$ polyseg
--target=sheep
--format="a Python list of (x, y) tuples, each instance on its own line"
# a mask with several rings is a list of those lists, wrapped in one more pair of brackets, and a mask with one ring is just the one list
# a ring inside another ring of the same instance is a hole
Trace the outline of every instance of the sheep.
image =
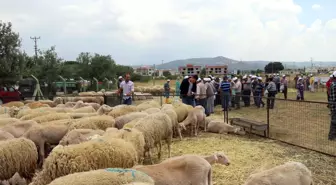
[(140, 119), (144, 119), (142, 118), (139, 118), (135, 119), (125, 124), (123, 128), (133, 128)]
[(69, 115), (65, 113), (52, 113), (54, 114), (49, 114), (41, 116), (36, 117), (31, 120), (33, 120), (37, 122), (38, 123), (48, 122), (51, 121), (65, 119), (71, 119), (70, 115)]
[(10, 114), (6, 113), (4, 114), (0, 114), (0, 118), (2, 119), (3, 118), (11, 118)]
[(8, 102), (8, 103), (1, 105), (4, 107), (8, 107), (9, 108), (14, 107), (18, 107), (19, 108), (24, 106), (24, 103), (20, 101), (11, 101), (13, 102)]
[(192, 108), (188, 107), (188, 105), (183, 104), (179, 104), (174, 106), (174, 110), (176, 113), (178, 117), (178, 121), (179, 123), (185, 120), (188, 114), (189, 109), (190, 109)]
[(55, 107), (59, 104), (62, 104), (63, 103), (63, 99), (61, 97), (57, 97), (53, 100), (55, 101), (47, 100), (39, 100), (38, 102), (42, 104), (46, 104), (51, 107)]
[(150, 108), (143, 111), (144, 112), (145, 112), (149, 114), (151, 114), (155, 113), (160, 112), (160, 109), (158, 108)]
[(68, 126), (76, 122), (78, 122), (79, 119), (63, 119), (59, 120), (55, 120), (53, 121), (40, 123), (40, 125), (66, 125)]
[(32, 109), (35, 109), (45, 107), (52, 108), (47, 104), (46, 104), (36, 101), (38, 102), (34, 102), (28, 103), (25, 105)]
[(74, 145), (63, 146), (59, 145), (55, 147), (46, 160), (41, 171), (37, 173), (30, 185), (46, 185), (55, 179), (66, 175), (71, 174), (78, 172), (82, 172), (112, 167), (119, 168), (130, 168), (137, 164), (137, 158), (136, 151), (132, 144), (122, 139), (117, 139), (100, 138)]
[(14, 117), (15, 113), (20, 110), (16, 107), (9, 107), (11, 108), (0, 106), (0, 114), (8, 114), (12, 117)]
[(104, 105), (101, 106), (97, 111), (98, 115), (101, 115), (106, 114), (112, 111), (112, 107), (109, 106), (104, 104)]
[(161, 108), (161, 110), (170, 109), (174, 109), (173, 105), (171, 104), (163, 104)]
[(86, 103), (97, 103), (101, 105), (104, 103), (104, 99), (103, 96), (98, 96), (92, 97), (84, 96), (82, 97), (75, 97), (74, 96), (73, 101), (77, 102), (77, 101), (81, 100)]
[(42, 108), (30, 109), (31, 108), (25, 109), (21, 109), (16, 116), (16, 118), (20, 119), (21, 118), (26, 115), (32, 114), (38, 112), (43, 112), (52, 111), (53, 109), (49, 107), (40, 107)]
[[(2, 181), (2, 184), (5, 185), (28, 185), (28, 184), (26, 179), (21, 177), (18, 173), (15, 173), (8, 181), (6, 180), (7, 181)], [(1, 185), (1, 180), (0, 183)]]
[(6, 131), (2, 130), (0, 130), (0, 141), (5, 140), (11, 139), (15, 138), (12, 134)]
[[(194, 130), (194, 135), (197, 136), (197, 132), (200, 124), (205, 122), (205, 117), (206, 117), (204, 108), (201, 106), (196, 106), (196, 107), (189, 111), (187, 117), (183, 122), (179, 123), (180, 127), (181, 127), (185, 130), (186, 130), (186, 126), (191, 125), (191, 128), (190, 135), (192, 135)], [(206, 131), (206, 127), (205, 126), (204, 131)]]
[(113, 131), (109, 131), (104, 134), (103, 137), (116, 138), (120, 138), (131, 143), (132, 143), (136, 150), (138, 155), (138, 160), (139, 164), (142, 164), (144, 157), (144, 150), (145, 142), (143, 133), (135, 129), (120, 129), (122, 130)]
[(123, 106), (119, 106), (113, 107), (113, 109), (108, 114), (108, 115), (113, 117), (116, 118), (132, 112), (140, 112), (137, 109), (137, 107), (132, 105), (125, 105)]
[(26, 132), (33, 126), (37, 125), (37, 122), (30, 120), (26, 121), (16, 122), (15, 123), (8, 125), (5, 126), (0, 129), (1, 130), (9, 133), (15, 137), (15, 138), (19, 138), (20, 137)]
[(77, 102), (66, 102), (64, 105), (65, 107), (72, 108), (76, 105)]
[(221, 152), (217, 152), (217, 153), (210, 155), (206, 156), (202, 156), (204, 159), (208, 161), (210, 165), (212, 165), (216, 163), (219, 164), (229, 166), (230, 164), (230, 162), (228, 158), (225, 154)]
[(84, 103), (85, 106), (90, 106), (96, 110), (96, 111), (102, 106), (100, 104), (96, 103)]
[(67, 145), (78, 144), (89, 140), (89, 137), (97, 134), (98, 135), (103, 135), (105, 132), (102, 130), (83, 129), (82, 129), (75, 129), (70, 131), (60, 140), (59, 145), (63, 145), (63, 146)]
[(106, 129), (105, 133), (117, 132), (118, 130), (119, 129), (112, 127), (110, 127)]
[(257, 185), (261, 184), (266, 185), (271, 185), (275, 184), (280, 185), (312, 185), (313, 183), (312, 175), (310, 170), (303, 164), (299, 162), (287, 162), (287, 163), (275, 167), (255, 174), (250, 175), (244, 185)]
[(244, 132), (241, 128), (233, 126), (224, 122), (223, 120), (212, 120), (208, 123), (207, 127), (207, 131), (209, 132), (223, 134), (234, 133), (240, 135), (245, 135), (245, 130)]
[(172, 122), (173, 128), (173, 136), (177, 136), (176, 135), (181, 139), (179, 140), (182, 140), (181, 129), (180, 125), (178, 123), (177, 116), (176, 112), (172, 109), (165, 108), (160, 111), (168, 115), (170, 118)]
[(180, 185), (212, 185), (212, 168), (208, 161), (207, 161), (202, 157), (195, 155), (184, 155), (167, 159), (158, 164), (145, 166), (136, 166), (132, 168), (143, 172), (152, 177), (155, 182), (155, 185), (166, 185), (168, 181), (169, 184)]
[(110, 116), (104, 115), (102, 116), (95, 116), (82, 118), (77, 121), (73, 123), (69, 126), (69, 130), (78, 129), (91, 129), (98, 130), (98, 129), (106, 131), (105, 130), (110, 127), (115, 127), (115, 120)]
[(33, 112), (30, 114), (25, 115), (20, 118), (20, 120), (31, 120), (35, 118), (40, 116), (44, 116), (50, 113), (55, 113), (55, 111), (53, 110), (47, 110), (45, 111), (41, 111)]
[(73, 119), (77, 119), (87, 117), (97, 116), (99, 115), (95, 112), (93, 113), (69, 113), (70, 117)]
[(76, 109), (83, 107), (85, 107), (84, 102), (82, 100), (78, 100), (80, 101), (77, 101), (73, 107), (71, 108)]
[(51, 182), (49, 185), (81, 185), (85, 184), (104, 185), (124, 185), (130, 183), (131, 185), (139, 183), (145, 183), (148, 185), (154, 185), (154, 182), (152, 178), (143, 172), (132, 169), (109, 168), (105, 169), (101, 169), (87, 172), (81, 172), (68, 175), (58, 178)]
[(31, 141), (27, 139), (23, 138), (15, 138), (7, 140), (0, 141), (0, 180), (6, 180), (11, 178), (15, 173), (19, 173), (20, 176), (27, 179), (31, 179), (32, 178), (37, 167), (38, 153), (35, 144)]
[(47, 143), (53, 145), (57, 145), (59, 142), (65, 135), (68, 131), (68, 127), (64, 125), (38, 125), (30, 128), (27, 132), (23, 134), (23, 137), (29, 139), (34, 142), (36, 146), (39, 150), (39, 165), (42, 165), (46, 154), (45, 145)]
[(14, 118), (1, 118), (0, 121), (0, 128), (9, 124), (12, 124), (16, 122), (19, 122), (21, 120)]
[(134, 113), (127, 114), (116, 118), (115, 121), (115, 127), (119, 129), (123, 128), (124, 125), (129, 122), (135, 119), (140, 118), (146, 117), (149, 114), (145, 112), (132, 112)]
[(137, 106), (137, 110), (139, 111), (143, 111), (150, 108), (159, 108), (161, 107), (158, 102), (154, 101), (147, 101), (142, 103), (138, 105)]
[(75, 113), (96, 113), (96, 110), (91, 106), (86, 106), (76, 109), (72, 109), (72, 112)]
[(145, 153), (148, 153), (148, 156), (152, 164), (153, 164), (151, 152), (151, 149), (155, 147), (159, 146), (158, 151), (158, 156), (159, 160), (161, 158), (161, 154), (162, 140), (165, 140), (168, 146), (168, 157), (172, 156), (171, 155), (171, 149), (172, 133), (173, 135), (172, 128), (172, 122), (168, 115), (160, 112), (161, 113), (151, 114), (140, 120), (137, 123), (133, 128), (138, 130), (143, 133), (145, 141)]

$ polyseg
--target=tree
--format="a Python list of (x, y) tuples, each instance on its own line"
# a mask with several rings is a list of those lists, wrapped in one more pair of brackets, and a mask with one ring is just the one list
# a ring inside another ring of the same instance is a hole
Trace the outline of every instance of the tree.
[(282, 70), (284, 69), (284, 67), (282, 63), (280, 62), (272, 62), (268, 63), (265, 67), (265, 69), (264, 67), (266, 73), (277, 73)]
[(200, 72), (201, 76), (205, 77), (206, 75), (206, 69), (204, 68), (202, 68), (201, 73)]

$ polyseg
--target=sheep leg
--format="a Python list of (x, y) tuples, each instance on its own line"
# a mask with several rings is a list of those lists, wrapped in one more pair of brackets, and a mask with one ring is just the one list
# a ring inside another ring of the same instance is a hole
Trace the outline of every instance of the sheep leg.
[(182, 137), (180, 128), (178, 126), (176, 129), (179, 137), (182, 142)]
[(154, 164), (153, 160), (152, 159), (152, 154), (150, 148), (148, 151), (148, 155), (150, 162), (150, 164)]
[(161, 155), (162, 143), (160, 139), (159, 143), (158, 152), (157, 150), (158, 154), (158, 159), (161, 159)]
[(168, 148), (168, 158), (172, 157), (171, 156), (171, 149), (172, 137), (170, 137), (170, 138), (166, 140), (166, 141)]
[(40, 140), (39, 147), (39, 165), (41, 168), (44, 161), (45, 155), (45, 142), (41, 141)]

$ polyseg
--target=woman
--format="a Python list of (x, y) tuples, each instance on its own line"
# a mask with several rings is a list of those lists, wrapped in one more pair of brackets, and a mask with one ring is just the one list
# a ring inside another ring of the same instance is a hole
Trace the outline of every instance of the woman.
[(303, 79), (301, 78), (298, 79), (297, 88), (296, 86), (297, 90), (297, 100), (301, 100), (304, 101), (304, 86)]
[(266, 88), (266, 89), (268, 92), (268, 94), (267, 105), (269, 109), (273, 109), (274, 108), (275, 96), (277, 92), (277, 90), (275, 82), (273, 81), (273, 77), (270, 77), (269, 80), (269, 82)]

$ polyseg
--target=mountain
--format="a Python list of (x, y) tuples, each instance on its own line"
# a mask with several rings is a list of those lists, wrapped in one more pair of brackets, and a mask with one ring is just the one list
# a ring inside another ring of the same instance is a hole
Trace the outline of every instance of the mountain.
[[(243, 70), (249, 70), (264, 69), (265, 65), (266, 65), (271, 61), (239, 61), (228, 58), (221, 56), (217, 56), (219, 57), (209, 58), (192, 58), (188, 59), (176, 60), (162, 64), (156, 66), (157, 69), (178, 69), (179, 66), (184, 66), (188, 64), (199, 65), (204, 67), (206, 65), (228, 65), (228, 68), (230, 72), (231, 72), (236, 69)], [(311, 62), (282, 62), (285, 68), (302, 68), (307, 67), (305, 68), (311, 67)], [(323, 67), (336, 66), (336, 62), (325, 62), (315, 61), (313, 62), (314, 66), (319, 66)]]

